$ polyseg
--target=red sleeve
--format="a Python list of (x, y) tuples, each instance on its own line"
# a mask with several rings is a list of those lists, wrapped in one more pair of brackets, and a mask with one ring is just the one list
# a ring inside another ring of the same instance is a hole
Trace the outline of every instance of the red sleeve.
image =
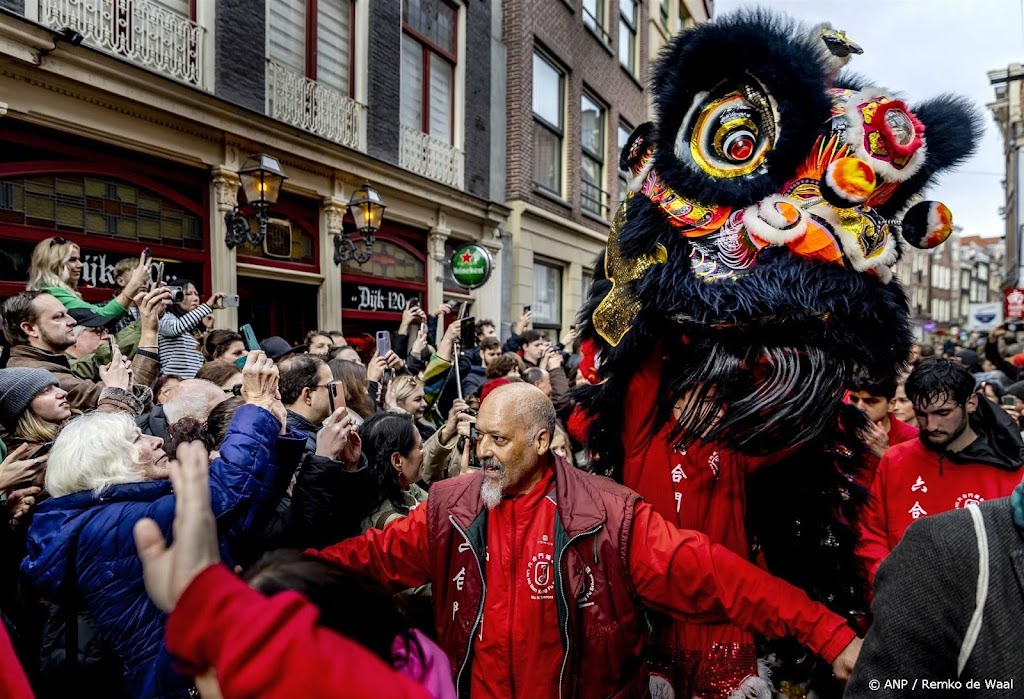
[(381, 530), (371, 529), (361, 536), (348, 539), (319, 551), (311, 550), (307, 553), (333, 562), (347, 569), (366, 575), (398, 590), (418, 587), (430, 582), (431, 569), (427, 525), (427, 504), (412, 509), (408, 515), (392, 521)]
[(413, 699), (425, 699), (428, 695), (418, 684), (391, 668), (375, 654), (349, 639), (316, 625), (319, 610), (296, 593), (282, 593), (269, 598), (251, 589), (219, 563), (209, 567), (193, 580), (180, 598), (167, 623), (167, 646), (176, 657), (193, 668), (215, 668), (223, 697), (254, 697), (290, 699), (301, 696), (346, 699), (378, 699), (385, 696)]
[(0, 697), (7, 699), (31, 699), (34, 695), (24, 671), (15, 652), (5, 627), (0, 622)]
[(803, 591), (764, 571), (723, 547), (712, 543), (704, 534), (691, 530), (681, 530), (669, 524), (646, 503), (640, 502), (636, 507), (629, 543), (629, 564), (632, 579), (641, 598), (656, 609), (680, 617), (709, 613), (723, 614), (737, 626), (771, 638), (793, 637), (830, 663), (857, 636), (843, 618), (810, 599)]
[(625, 400), (621, 433), (626, 450), (626, 458), (644, 456), (649, 445), (659, 427), (656, 423), (657, 410), (662, 368), (662, 352), (660, 341), (651, 353), (632, 376)]
[(869, 585), (873, 588), (875, 575), (880, 564), (890, 552), (889, 544), (887, 518), (884, 503), (885, 483), (889, 460), (888, 451), (882, 458), (871, 485), (868, 502), (860, 514), (859, 531), (860, 539), (856, 549), (856, 553), (868, 578)]

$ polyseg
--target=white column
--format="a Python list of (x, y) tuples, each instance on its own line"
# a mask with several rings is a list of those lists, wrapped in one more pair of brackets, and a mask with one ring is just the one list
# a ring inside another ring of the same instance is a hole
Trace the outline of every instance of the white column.
[[(423, 300), (423, 308), (429, 312), (431, 308), (436, 308), (443, 300), (443, 281), (445, 277), (445, 245), (451, 232), (449, 228), (443, 223), (430, 229), (428, 237), (427, 281), (427, 299)], [(438, 322), (437, 337), (431, 340), (436, 347), (443, 333), (443, 324)]]
[(320, 229), (323, 233), (320, 243), (320, 266), (324, 279), (319, 291), (318, 328), (325, 330), (342, 329), (342, 301), (340, 265), (334, 262), (334, 236), (341, 234), (347, 205), (343, 202), (327, 197), (322, 201)]
[[(215, 167), (212, 172), (212, 185), (210, 235), (210, 257), (212, 290), (232, 294), (238, 294), (237, 261), (235, 250), (227, 247), (224, 241), (227, 233), (225, 214), (233, 209), (236, 202), (240, 181), (236, 172), (223, 167)], [(216, 315), (218, 327), (237, 329), (239, 322), (237, 306), (218, 311)]]
[(476, 300), (475, 305), (475, 315), (477, 319), (491, 319), (499, 330), (502, 316), (501, 299), (502, 294), (501, 237), (501, 229), (498, 225), (479, 242), (491, 253), (492, 269), (491, 275), (487, 283), (473, 292)]

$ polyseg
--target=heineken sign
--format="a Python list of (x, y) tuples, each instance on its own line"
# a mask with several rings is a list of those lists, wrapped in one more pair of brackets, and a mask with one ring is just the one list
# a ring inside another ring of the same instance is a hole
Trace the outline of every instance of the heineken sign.
[(492, 269), (492, 262), (490, 254), (485, 248), (478, 244), (468, 243), (457, 248), (450, 259), (451, 276), (456, 285), (466, 289), (475, 289), (486, 283), (490, 276)]

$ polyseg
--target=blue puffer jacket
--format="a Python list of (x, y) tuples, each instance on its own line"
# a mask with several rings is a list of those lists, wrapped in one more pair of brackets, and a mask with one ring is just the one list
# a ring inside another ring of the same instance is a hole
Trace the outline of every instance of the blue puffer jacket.
[[(133, 536), (134, 523), (145, 517), (154, 518), (169, 541), (171, 537), (175, 503), (169, 480), (112, 486), (98, 498), (88, 491), (47, 500), (37, 507), (28, 533), (27, 556), (20, 569), (41, 596), (53, 600), (82, 600), (100, 634), (125, 664), (125, 684), (135, 697), (175, 696), (192, 683), (173, 672), (171, 660), (163, 644), (165, 616), (150, 600), (144, 588), (141, 560), (137, 557)], [(210, 466), (211, 503), (218, 523), (222, 553), (239, 537), (256, 535), (252, 527), (260, 528), (281, 496), (279, 470), (294, 468), (303, 451), (304, 436), (292, 432), (279, 437), (280, 423), (270, 412), (256, 406), (244, 405), (238, 409), (216, 459)]]

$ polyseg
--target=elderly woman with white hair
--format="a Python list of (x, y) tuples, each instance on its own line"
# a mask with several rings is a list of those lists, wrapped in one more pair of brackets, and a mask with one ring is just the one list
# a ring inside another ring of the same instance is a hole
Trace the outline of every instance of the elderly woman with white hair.
[[(128, 415), (93, 413), (72, 420), (63, 429), (50, 452), (44, 487), (52, 497), (38, 506), (28, 533), (28, 553), (21, 570), (39, 595), (77, 613), (88, 613), (102, 641), (116, 654), (123, 665), (125, 686), (133, 697), (187, 697), (191, 683), (175, 673), (163, 643), (164, 614), (148, 600), (132, 537), (132, 528), (141, 518), (153, 518), (169, 537), (176, 503), (168, 478), (170, 465), (161, 438), (144, 435)], [(280, 498), (302, 453), (304, 439), (286, 431), (286, 413), (279, 400), (277, 367), (261, 352), (250, 353), (243, 374), (246, 402), (235, 415), (216, 460), (210, 466), (211, 501), (218, 524), (222, 553), (230, 557), (230, 547), (256, 535)]]

